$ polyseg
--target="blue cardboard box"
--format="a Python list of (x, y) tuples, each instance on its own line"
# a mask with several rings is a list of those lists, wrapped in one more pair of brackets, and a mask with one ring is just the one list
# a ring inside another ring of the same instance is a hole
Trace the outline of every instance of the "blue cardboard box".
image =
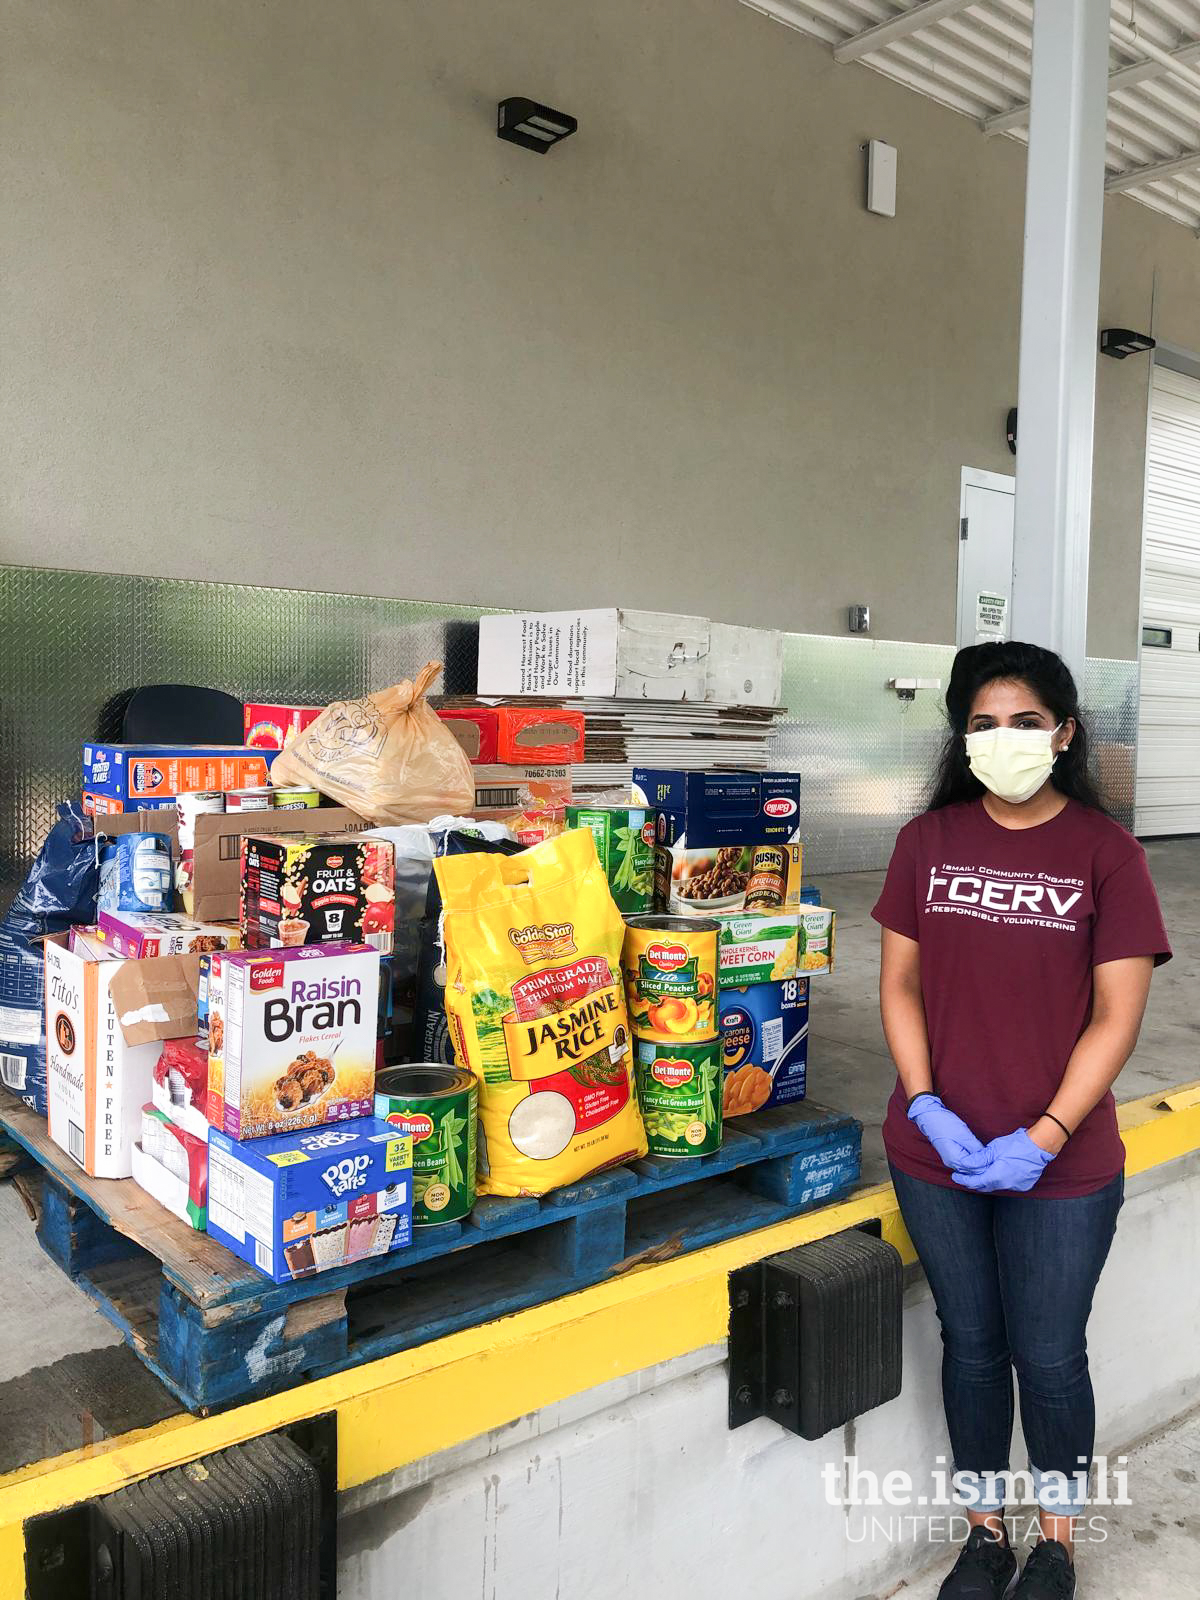
[(809, 1016), (808, 980), (801, 978), (720, 990), (718, 1004), (718, 1025), (722, 1047), (725, 1117), (737, 1116), (798, 1101), (805, 1097)]
[(286, 1282), (403, 1249), (412, 1241), (412, 1141), (384, 1120), (366, 1117), (248, 1141), (237, 1141), (215, 1128), (209, 1129), (208, 1234), (278, 1283)]
[(172, 804), (178, 793), (193, 791), (222, 791), (266, 784), (269, 767), (278, 752), (237, 746), (194, 746), (87, 742), (82, 747), (83, 788), (96, 810), (96, 799), (118, 804), (117, 809), (157, 808), (159, 801)]
[(801, 903), (802, 849), (799, 834), (800, 775), (786, 772), (700, 772), (634, 767), (634, 799), (657, 811), (657, 839), (655, 865), (655, 910), (676, 915), (705, 917), (719, 911), (751, 914), (799, 911)]

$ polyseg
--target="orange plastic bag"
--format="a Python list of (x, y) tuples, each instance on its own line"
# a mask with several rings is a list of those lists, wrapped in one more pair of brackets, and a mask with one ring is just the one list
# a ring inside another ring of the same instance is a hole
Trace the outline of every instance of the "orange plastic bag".
[(475, 791), (472, 769), (457, 741), (424, 698), (442, 666), (432, 661), (415, 678), (359, 699), (332, 703), (275, 758), (269, 775), (274, 785), (309, 785), (377, 825), (421, 824), (441, 814), (466, 815), (474, 809)]

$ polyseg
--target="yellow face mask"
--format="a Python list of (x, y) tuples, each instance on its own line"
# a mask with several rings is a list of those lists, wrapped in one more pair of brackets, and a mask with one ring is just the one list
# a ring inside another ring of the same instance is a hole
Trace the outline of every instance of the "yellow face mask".
[(1056, 757), (1052, 741), (1062, 724), (1052, 730), (997, 727), (965, 735), (965, 746), (971, 771), (988, 790), (1009, 803), (1020, 804), (1033, 797), (1049, 779)]

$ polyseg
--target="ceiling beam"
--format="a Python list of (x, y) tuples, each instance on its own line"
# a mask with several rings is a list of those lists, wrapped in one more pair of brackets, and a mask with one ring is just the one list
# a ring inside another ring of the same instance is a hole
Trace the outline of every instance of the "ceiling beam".
[[(1108, 76), (1108, 94), (1169, 74), (1169, 68), (1159, 59), (1149, 58), (1116, 70)], [(985, 135), (992, 136), (1008, 132), (1027, 123), (1030, 109), (1027, 101), (1002, 112), (984, 118), (980, 125)], [(1172, 61), (1184, 68), (1200, 61), (1200, 41), (1182, 46), (1170, 53)]]
[(1112, 176), (1106, 180), (1105, 189), (1107, 193), (1120, 193), (1144, 184), (1171, 177), (1200, 167), (1200, 148), (1183, 154), (1176, 158), (1134, 168)]
[(966, 8), (974, 0), (922, 0), (907, 11), (852, 36), (833, 48), (834, 61), (844, 64), (856, 61), (865, 55), (885, 48), (889, 45)]

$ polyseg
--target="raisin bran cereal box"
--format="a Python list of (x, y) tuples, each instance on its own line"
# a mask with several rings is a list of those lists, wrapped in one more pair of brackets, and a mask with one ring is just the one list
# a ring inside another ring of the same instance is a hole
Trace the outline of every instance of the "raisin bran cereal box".
[(242, 930), (247, 948), (286, 947), (345, 940), (365, 942), (380, 952), (391, 952), (395, 909), (394, 882), (394, 847), (390, 841), (349, 834), (268, 836), (246, 836), (242, 846)]
[(412, 1140), (386, 1121), (368, 1117), (337, 1127), (320, 1128), (239, 1143), (210, 1128), (208, 1156), (208, 1233), (276, 1282), (286, 1282), (408, 1247), (412, 1239)]
[(209, 979), (209, 1071), (207, 1114), (209, 1122), (234, 1139), (259, 1138), (369, 1115), (373, 1105), (380, 956), (367, 945), (344, 944), (240, 953), (213, 953)]

